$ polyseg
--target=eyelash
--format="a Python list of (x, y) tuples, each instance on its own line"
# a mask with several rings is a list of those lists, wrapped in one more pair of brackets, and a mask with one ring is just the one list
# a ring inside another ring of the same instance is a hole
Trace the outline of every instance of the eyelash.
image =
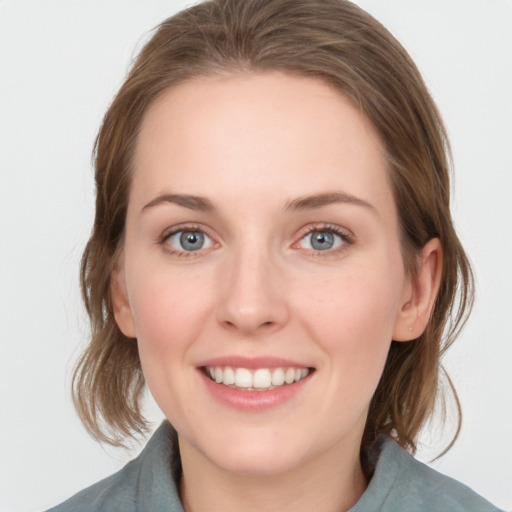
[(355, 242), (354, 236), (347, 230), (336, 225), (326, 224), (309, 226), (304, 233), (302, 233), (299, 240), (292, 245), (296, 246), (309, 235), (314, 232), (329, 233), (339, 236), (343, 242), (342, 246), (334, 249), (322, 251), (306, 249), (312, 256), (319, 257), (326, 257), (334, 255), (344, 250)]
[[(201, 233), (205, 235), (212, 240), (214, 245), (219, 245), (214, 240), (205, 230), (205, 229), (198, 225), (182, 225), (169, 230), (164, 231), (158, 240), (159, 245), (163, 246), (168, 253), (174, 256), (185, 258), (199, 256), (196, 253), (196, 251), (182, 251), (172, 248), (168, 242), (171, 237), (181, 232), (194, 232)], [(197, 253), (202, 253), (203, 251), (199, 249)]]
[[(354, 237), (350, 232), (335, 225), (327, 224), (309, 226), (301, 235), (299, 239), (291, 246), (299, 249), (298, 244), (312, 233), (317, 232), (331, 233), (340, 237), (343, 242), (342, 246), (337, 248), (323, 251), (311, 249), (302, 249), (315, 257), (327, 257), (338, 253), (354, 243)], [(165, 250), (172, 255), (185, 258), (197, 256), (205, 251), (200, 249), (197, 252), (193, 251), (182, 251), (174, 249), (170, 246), (168, 242), (171, 237), (181, 232), (195, 232), (202, 233), (212, 240), (214, 245), (219, 245), (200, 225), (182, 225), (163, 232), (158, 240), (158, 244), (165, 247)]]

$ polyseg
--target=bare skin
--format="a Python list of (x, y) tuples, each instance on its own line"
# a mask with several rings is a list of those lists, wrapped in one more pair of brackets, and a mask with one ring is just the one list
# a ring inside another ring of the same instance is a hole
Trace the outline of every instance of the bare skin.
[[(199, 78), (168, 90), (149, 109), (142, 124), (135, 155), (124, 250), (111, 284), (117, 324), (127, 336), (136, 337), (146, 381), (160, 408), (178, 431), (183, 468), (181, 495), (186, 511), (310, 511), (337, 512), (350, 509), (367, 487), (359, 459), (359, 449), (370, 400), (379, 381), (391, 340), (406, 341), (416, 339), (426, 326), (439, 284), (443, 256), (437, 240), (429, 242), (418, 257), (418, 277), (413, 283), (406, 275), (401, 256), (398, 220), (381, 143), (367, 120), (342, 95), (316, 80), (275, 73)], [(304, 380), (255, 391), (215, 381), (207, 375), (217, 367), (221, 375), (246, 364), (270, 373), (288, 366), (307, 369)]]

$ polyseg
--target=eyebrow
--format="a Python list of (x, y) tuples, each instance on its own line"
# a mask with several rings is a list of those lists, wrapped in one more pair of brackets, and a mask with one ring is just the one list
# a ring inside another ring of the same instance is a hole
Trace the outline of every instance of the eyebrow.
[(364, 200), (350, 194), (342, 192), (330, 192), (304, 196), (301, 196), (287, 202), (284, 208), (285, 211), (296, 211), (316, 209), (333, 204), (340, 203), (344, 203), (353, 204), (364, 207), (376, 213), (378, 213), (374, 206)]
[[(305, 196), (301, 196), (289, 201), (285, 204), (284, 211), (298, 211), (316, 209), (333, 204), (340, 203), (344, 203), (353, 204), (367, 208), (377, 213), (375, 208), (370, 203), (350, 194), (342, 192), (329, 192)], [(164, 203), (176, 204), (183, 207), (193, 210), (205, 212), (215, 212), (216, 210), (212, 202), (208, 199), (204, 197), (185, 194), (176, 194), (166, 193), (155, 198), (148, 203), (142, 208), (142, 212), (149, 209)]]
[(183, 207), (193, 210), (205, 212), (214, 212), (215, 208), (210, 200), (206, 198), (198, 196), (182, 194), (176, 194), (166, 193), (155, 198), (148, 203), (142, 208), (142, 212), (161, 204), (166, 203), (176, 204)]

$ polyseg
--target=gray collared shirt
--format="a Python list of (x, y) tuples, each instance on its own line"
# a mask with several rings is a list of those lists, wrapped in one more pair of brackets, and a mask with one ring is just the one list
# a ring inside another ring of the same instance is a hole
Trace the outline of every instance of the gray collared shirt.
[[(184, 512), (178, 493), (178, 485), (181, 469), (176, 432), (168, 422), (164, 422), (154, 434), (140, 455), (115, 474), (85, 489), (48, 512)], [(441, 474), (416, 460), (390, 438), (383, 436), (380, 440), (380, 450), (374, 474), (367, 489), (358, 501), (348, 512), (480, 512), (499, 512), (499, 510), (466, 486)]]

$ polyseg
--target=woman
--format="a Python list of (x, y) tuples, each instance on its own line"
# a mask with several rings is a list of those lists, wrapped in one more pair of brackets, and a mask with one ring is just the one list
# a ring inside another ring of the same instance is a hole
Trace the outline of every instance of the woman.
[(84, 424), (100, 440), (115, 443), (145, 427), (139, 404), (145, 382), (169, 421), (159, 429), (140, 457), (119, 473), (81, 493), (55, 510), (198, 510), (207, 509), (438, 510), (497, 510), (470, 490), (411, 459), (419, 431), (432, 414), (438, 391), (440, 353), (452, 342), (471, 305), (471, 270), (450, 219), (447, 140), (439, 115), (411, 59), (383, 27), (348, 1), (220, 1), (203, 3), (164, 22), (144, 48), (105, 117), (96, 145), (97, 200), (94, 230), (83, 257), (82, 287), (93, 330), (92, 341), (75, 371), (75, 401)]

